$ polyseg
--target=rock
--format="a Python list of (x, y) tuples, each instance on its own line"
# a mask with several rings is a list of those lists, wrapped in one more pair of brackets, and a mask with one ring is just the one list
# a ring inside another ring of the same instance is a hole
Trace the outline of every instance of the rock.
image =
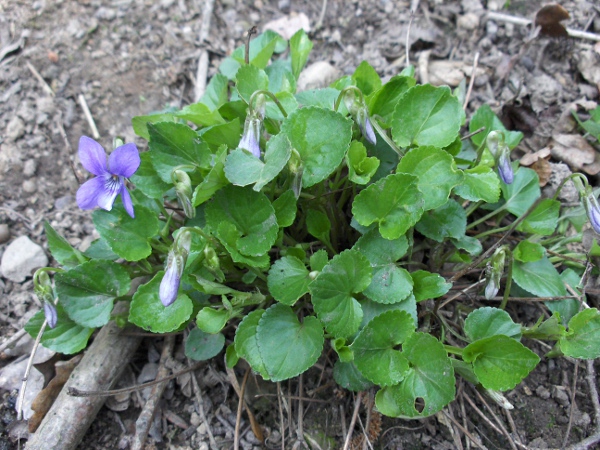
[(35, 175), (36, 170), (37, 168), (37, 164), (35, 159), (29, 159), (24, 163), (23, 168), (23, 175), (26, 177), (30, 177), (34, 175)]
[(537, 387), (535, 391), (538, 396), (539, 397), (545, 400), (549, 398), (550, 398), (550, 391), (545, 387), (541, 385)]
[(36, 185), (35, 179), (28, 179), (23, 182), (22, 185), (23, 192), (30, 194), (36, 192), (37, 188), (37, 183)]
[(101, 7), (96, 11), (95, 16), (96, 18), (102, 20), (112, 21), (116, 16), (116, 10), (111, 8)]
[(570, 405), (570, 401), (568, 396), (565, 390), (562, 386), (554, 386), (553, 389), (552, 396), (557, 403), (564, 407), (568, 407)]
[(263, 26), (263, 31), (270, 30), (274, 31), (280, 34), (284, 39), (288, 40), (298, 31), (303, 28), (305, 32), (310, 32), (310, 22), (308, 17), (303, 12), (298, 14), (291, 14), (269, 22)]
[(36, 100), (36, 104), (37, 110), (41, 113), (48, 114), (52, 114), (55, 110), (56, 107), (54, 101), (52, 97), (40, 97)]
[(479, 25), (479, 16), (474, 13), (468, 13), (461, 16), (457, 19), (457, 24), (458, 28), (463, 30), (470, 31), (475, 30)]
[(25, 124), (21, 118), (17, 116), (13, 116), (9, 122), (6, 128), (6, 139), (9, 141), (15, 141), (23, 135), (25, 131)]
[(8, 279), (15, 282), (23, 282), (27, 276), (31, 276), (33, 270), (48, 265), (48, 259), (42, 247), (32, 241), (26, 236), (20, 236), (7, 246), (0, 263), (0, 270), (3, 276)]
[(305, 68), (300, 74), (297, 85), (299, 91), (326, 87), (339, 76), (339, 70), (327, 62), (325, 61), (318, 61)]
[(10, 237), (10, 230), (8, 225), (6, 224), (0, 224), (0, 244), (8, 241)]

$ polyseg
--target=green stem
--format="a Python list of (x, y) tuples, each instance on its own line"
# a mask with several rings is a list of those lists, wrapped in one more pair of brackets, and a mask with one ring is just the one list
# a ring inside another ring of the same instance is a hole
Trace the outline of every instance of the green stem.
[(463, 351), (463, 349), (449, 345), (444, 345), (445, 350), (450, 354), (454, 354), (462, 357)]
[(467, 226), (467, 230), (468, 230), (490, 219), (496, 215), (500, 212), (504, 211), (506, 208), (506, 204), (501, 206), (497, 209), (489, 213), (477, 220), (473, 222)]
[(389, 137), (384, 129), (380, 125), (377, 120), (381, 119), (381, 117), (377, 115), (371, 116), (371, 123), (381, 137), (399, 156), (401, 158), (404, 156), (405, 152), (394, 143)]
[(483, 232), (473, 237), (476, 239), (480, 240), (483, 238), (493, 234), (502, 233), (506, 231), (510, 228), (510, 224), (508, 226), (497, 228)]
[(261, 94), (271, 98), (277, 106), (281, 112), (285, 119), (286, 117), (287, 119), (287, 113), (286, 111), (280, 102), (277, 98), (273, 93), (266, 90), (259, 90), (254, 92), (251, 96), (249, 100), (249, 106), (252, 110), (253, 108), (253, 103), (257, 95)]
[(506, 282), (504, 291), (503, 298), (499, 307), (500, 309), (504, 310), (508, 301), (509, 296), (512, 285), (513, 259), (512, 252), (506, 247), (504, 247), (508, 255), (507, 261), (508, 265)]

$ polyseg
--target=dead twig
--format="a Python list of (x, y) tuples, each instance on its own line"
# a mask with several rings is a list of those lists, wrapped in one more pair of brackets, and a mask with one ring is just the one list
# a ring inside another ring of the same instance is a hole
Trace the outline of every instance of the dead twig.
[(78, 94), (78, 100), (83, 111), (85, 117), (92, 132), (94, 139), (99, 139), (100, 135), (92, 115), (87, 104), (87, 102), (83, 94)]
[(22, 383), (18, 398), (16, 404), (17, 420), (22, 420), (23, 416), (23, 405), (29, 374), (33, 365), (33, 361), (41, 340), (42, 336), (47, 325), (47, 320), (44, 321), (39, 331), (33, 346), (26, 368), (25, 372), (22, 379)]
[[(204, 404), (201, 390), (198, 382), (196, 376), (196, 374), (192, 372), (191, 376), (192, 380), (192, 384), (197, 403), (198, 403), (198, 412), (202, 421), (206, 424), (207, 434), (208, 434), (210, 446), (211, 450), (218, 450), (218, 447), (207, 418), (204, 409)], [(198, 363), (188, 367), (192, 369), (196, 367), (200, 364)], [(190, 362), (188, 359), (188, 364)]]
[(355, 400), (355, 405), (352, 418), (349, 426), (344, 445), (343, 450), (348, 450), (352, 437), (353, 432), (357, 419), (364, 392), (360, 391)]
[(14, 343), (15, 343), (22, 337), (26, 334), (26, 333), (25, 329), (19, 329), (14, 335), (9, 338), (5, 342), (0, 345), (0, 353), (1, 353), (9, 347)]
[(598, 397), (598, 393), (596, 383), (596, 375), (594, 367), (594, 360), (587, 360), (587, 370), (586, 381), (588, 385), (590, 393), (590, 397), (594, 408), (595, 424), (595, 433), (580, 442), (568, 447), (568, 450), (586, 450), (599, 442), (600, 442), (600, 401)]
[(236, 421), (234, 433), (234, 450), (239, 450), (239, 435), (241, 420), (242, 411), (243, 407), (245, 390), (247, 384), (248, 378), (250, 371), (250, 367), (248, 367), (243, 378), (240, 392), (239, 393), (239, 398), (237, 411), (236, 416)]
[(199, 42), (205, 48), (202, 48), (199, 58), (195, 81), (194, 96), (196, 102), (198, 102), (203, 95), (206, 89), (207, 76), (209, 64), (209, 55), (205, 45), (205, 43), (208, 39), (212, 15), (214, 6), (214, 0), (205, 0), (202, 15), (202, 19), (199, 36)]
[(575, 366), (573, 373), (573, 382), (570, 394), (571, 394), (571, 402), (569, 410), (569, 418), (566, 431), (562, 443), (561, 448), (565, 448), (569, 438), (570, 433), (572, 426), (573, 414), (575, 409), (576, 403), (576, 399), (577, 381), (578, 373), (579, 361), (576, 361)]
[[(532, 20), (523, 18), (516, 17), (492, 11), (487, 13), (487, 19), (518, 25), (525, 26), (530, 26), (533, 22)], [(600, 41), (600, 35), (588, 32), (566, 28), (567, 34), (571, 37), (585, 39), (595, 41)]]
[(471, 76), (468, 88), (466, 93), (465, 98), (463, 105), (463, 110), (466, 110), (467, 106), (469, 102), (473, 87), (476, 75), (476, 73), (479, 57), (479, 52), (476, 52), (475, 54), (473, 63)]
[[(132, 450), (143, 450), (159, 402), (168, 382), (164, 381), (154, 386), (149, 397), (136, 421), (136, 432), (131, 446)], [(175, 337), (171, 335), (164, 338), (160, 361), (157, 376), (157, 378), (163, 378), (167, 376), (169, 370), (166, 366), (166, 362), (171, 356), (175, 341)]]
[(28, 68), (29, 69), (40, 84), (43, 90), (48, 94), (54, 98), (55, 94), (48, 84), (45, 81), (41, 75), (30, 62), (27, 61), (26, 64)]

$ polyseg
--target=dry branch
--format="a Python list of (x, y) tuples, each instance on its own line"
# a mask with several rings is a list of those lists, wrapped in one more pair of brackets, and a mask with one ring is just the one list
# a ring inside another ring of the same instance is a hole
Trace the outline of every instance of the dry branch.
[(86, 352), (81, 362), (73, 372), (70, 378), (36, 432), (26, 445), (26, 450), (39, 450), (56, 449), (67, 450), (74, 449), (83, 437), (107, 398), (104, 397), (74, 397), (67, 394), (68, 387), (75, 387), (86, 390), (95, 390), (108, 388), (116, 381), (141, 342), (141, 337), (126, 335), (121, 330), (113, 321), (104, 326)]

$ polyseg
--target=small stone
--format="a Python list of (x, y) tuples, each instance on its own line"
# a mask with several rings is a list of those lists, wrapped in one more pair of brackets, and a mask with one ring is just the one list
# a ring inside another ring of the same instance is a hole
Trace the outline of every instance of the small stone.
[(116, 10), (111, 8), (101, 7), (96, 11), (95, 16), (96, 18), (102, 20), (112, 21), (116, 16)]
[(25, 180), (22, 184), (22, 188), (25, 193), (29, 193), (30, 194), (36, 192), (37, 187), (36, 183), (34, 179), (27, 179), (29, 180)]
[(554, 386), (553, 389), (552, 395), (555, 401), (559, 404), (564, 407), (568, 407), (570, 404), (569, 398), (565, 390), (560, 386)]
[(537, 450), (540, 449), (548, 449), (548, 444), (541, 438), (537, 438), (533, 440), (528, 444), (528, 448)]
[(9, 122), (6, 128), (6, 139), (9, 141), (15, 141), (23, 135), (25, 131), (25, 124), (22, 119), (17, 116), (13, 116), (13, 117)]
[(35, 159), (30, 159), (26, 161), (25, 162), (23, 166), (23, 175), (26, 177), (30, 177), (34, 175), (36, 171), (37, 167), (37, 164)]
[(201, 422), (201, 418), (199, 414), (195, 412), (192, 412), (190, 416), (190, 424), (197, 427)]
[(20, 236), (8, 245), (3, 255), (0, 264), (0, 270), (5, 278), (15, 282), (23, 282), (27, 276), (31, 276), (33, 270), (48, 265), (48, 259), (42, 247), (32, 241), (26, 236)]
[(63, 209), (69, 206), (73, 200), (73, 196), (71, 195), (66, 195), (56, 199), (54, 203), (54, 207), (58, 210)]
[(278, 7), (281, 11), (285, 13), (289, 12), (290, 8), (290, 0), (279, 0), (278, 3)]
[(540, 386), (537, 387), (535, 391), (539, 398), (546, 399), (550, 398), (550, 391), (545, 387), (540, 385)]
[(297, 83), (299, 91), (310, 89), (322, 88), (327, 86), (339, 76), (339, 70), (327, 62), (325, 61), (318, 61), (305, 68), (300, 75)]
[(457, 20), (457, 27), (464, 30), (471, 31), (476, 29), (479, 25), (479, 16), (474, 13), (468, 13), (461, 16)]
[(498, 26), (495, 21), (488, 20), (486, 24), (486, 34), (490, 39), (494, 40), (498, 32)]
[(36, 101), (36, 106), (38, 111), (42, 113), (49, 114), (51, 114), (55, 111), (56, 107), (54, 101), (51, 97), (39, 97)]
[(574, 423), (577, 426), (584, 427), (582, 428), (588, 427), (591, 423), (591, 419), (588, 413), (584, 412), (583, 414), (579, 411), (575, 414)]
[(7, 242), (10, 238), (10, 229), (8, 225), (6, 224), (0, 224), (0, 244)]

